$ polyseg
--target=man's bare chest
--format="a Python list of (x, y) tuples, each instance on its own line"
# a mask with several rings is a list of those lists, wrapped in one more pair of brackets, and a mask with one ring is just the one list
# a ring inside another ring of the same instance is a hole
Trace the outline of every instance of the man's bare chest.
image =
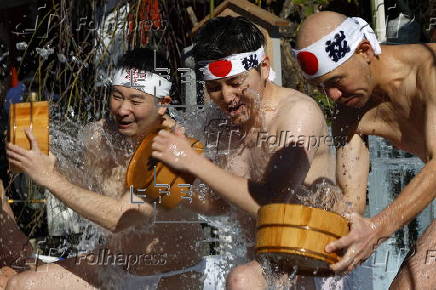
[(246, 147), (235, 151), (228, 155), (226, 165), (227, 169), (231, 172), (237, 175), (254, 181), (258, 181), (262, 180), (266, 168), (268, 164), (269, 159), (269, 155), (266, 151), (259, 147), (252, 147), (248, 148)]

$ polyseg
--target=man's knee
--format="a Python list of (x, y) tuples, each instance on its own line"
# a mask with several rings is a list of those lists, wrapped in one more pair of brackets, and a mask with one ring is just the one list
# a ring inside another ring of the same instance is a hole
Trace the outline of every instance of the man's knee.
[(262, 272), (260, 268), (260, 265), (252, 263), (248, 263), (250, 264), (240, 265), (232, 269), (227, 278), (227, 289), (235, 290), (246, 289), (264, 289), (266, 285), (265, 281), (263, 277)]

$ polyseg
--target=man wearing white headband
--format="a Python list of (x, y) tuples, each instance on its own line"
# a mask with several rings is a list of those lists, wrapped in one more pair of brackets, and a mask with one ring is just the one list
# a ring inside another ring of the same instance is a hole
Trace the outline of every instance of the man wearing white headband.
[[(313, 99), (295, 90), (281, 87), (271, 82), (270, 60), (265, 53), (265, 38), (258, 28), (245, 18), (228, 16), (211, 19), (198, 33), (193, 51), (194, 57), (204, 77), (206, 94), (228, 117), (232, 130), (220, 132), (223, 139), (229, 137), (221, 144), (229, 144), (230, 153), (224, 160), (224, 169), (220, 168), (204, 157), (195, 153), (183, 137), (161, 131), (153, 144), (153, 155), (175, 168), (188, 171), (210, 186), (223, 200), (232, 205), (241, 227), (240, 239), (248, 241), (247, 259), (254, 260), (255, 220), (259, 206), (274, 202), (296, 200), (293, 191), (301, 186), (334, 179), (332, 156), (326, 142), (313, 142), (328, 135), (327, 125), (320, 109)], [(274, 279), (277, 273), (264, 273), (262, 266), (256, 260), (247, 264), (238, 266), (231, 271), (227, 278), (228, 289), (267, 289), (267, 278)], [(307, 289), (313, 289), (313, 279), (299, 277), (298, 282), (300, 286), (306, 285)], [(279, 276), (286, 281), (286, 274), (280, 272)], [(184, 153), (175, 156), (174, 150)]]
[[(396, 45), (398, 46), (379, 45), (371, 28), (360, 18), (351, 18), (332, 12), (322, 12), (308, 17), (301, 26), (297, 38), (295, 55), (306, 77), (314, 84), (320, 87), (338, 105), (338, 114), (332, 130), (337, 134), (346, 134), (348, 138), (347, 143), (337, 149), (337, 178), (346, 198), (355, 204), (355, 213), (351, 215), (351, 230), (350, 234), (326, 246), (326, 251), (330, 252), (345, 248), (347, 254), (331, 268), (337, 271), (350, 270), (369, 257), (380, 242), (387, 238), (414, 218), (434, 200), (436, 192), (436, 126), (436, 44)], [(375, 135), (383, 137), (399, 148), (416, 155), (426, 163), (424, 167), (389, 206), (371, 218), (365, 218), (359, 215), (364, 213), (369, 166), (369, 151), (365, 139), (365, 135)], [(436, 270), (434, 257), (428, 257), (430, 251), (436, 249), (436, 224), (434, 220), (417, 242), (415, 255), (406, 260), (392, 285), (392, 289), (432, 289), (436, 283)]]
[[(42, 265), (40, 270), (23, 272), (9, 280), (7, 289), (96, 289), (153, 289), (158, 286), (162, 289), (180, 289), (180, 284), (189, 289), (198, 288), (202, 283), (199, 278), (203, 263), (201, 250), (203, 237), (201, 226), (193, 223), (173, 224), (150, 224), (153, 210), (149, 200), (145, 198), (143, 203), (137, 201), (140, 197), (132, 197), (125, 183), (126, 169), (134, 148), (147, 134), (154, 132), (165, 125), (165, 105), (171, 101), (170, 94), (171, 82), (154, 72), (154, 67), (169, 68), (168, 63), (161, 57), (157, 56), (155, 61), (153, 49), (136, 49), (126, 53), (120, 60), (112, 82), (112, 90), (110, 98), (111, 119), (103, 120), (89, 124), (79, 132), (79, 141), (84, 143), (85, 166), (67, 178), (54, 166), (54, 160), (41, 153), (33, 136), (28, 132), (32, 145), (32, 150), (27, 151), (11, 144), (7, 145), (9, 161), (25, 172), (37, 183), (47, 188), (66, 205), (85, 218), (104, 228), (108, 234), (105, 243), (99, 245), (89, 253), (48, 265)], [(157, 211), (157, 218), (163, 220), (184, 220), (193, 218), (193, 213), (178, 208), (171, 211)], [(73, 179), (83, 183), (82, 187), (69, 182)]]

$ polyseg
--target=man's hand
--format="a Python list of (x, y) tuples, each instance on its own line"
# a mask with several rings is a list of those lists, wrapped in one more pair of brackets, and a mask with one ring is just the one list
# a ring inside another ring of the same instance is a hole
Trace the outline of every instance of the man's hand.
[(369, 219), (363, 217), (356, 213), (352, 213), (348, 217), (351, 223), (351, 229), (348, 235), (328, 244), (325, 249), (327, 253), (334, 252), (346, 248), (346, 252), (342, 259), (338, 263), (330, 265), (330, 268), (336, 272), (351, 271), (357, 266), (368, 258), (379, 244), (384, 240), (380, 235), (381, 232), (379, 227)]
[(30, 129), (26, 129), (25, 133), (31, 144), (31, 150), (26, 150), (16, 145), (8, 143), (6, 152), (10, 163), (30, 176), (29, 177), (37, 183), (43, 186), (47, 186), (56, 173), (55, 166), (56, 158), (51, 154), (48, 156), (41, 152), (38, 145), (36, 138), (32, 134)]
[(196, 157), (200, 156), (195, 150), (191, 148), (191, 145), (186, 138), (183, 133), (183, 128), (176, 128), (175, 133), (171, 133), (165, 130), (160, 130), (157, 136), (153, 139), (152, 148), (152, 156), (160, 160), (168, 165), (169, 167), (183, 171), (189, 171), (195, 162)]
[(165, 114), (162, 118), (162, 127), (167, 129), (172, 130), (178, 126), (175, 120), (173, 119), (169, 116)]

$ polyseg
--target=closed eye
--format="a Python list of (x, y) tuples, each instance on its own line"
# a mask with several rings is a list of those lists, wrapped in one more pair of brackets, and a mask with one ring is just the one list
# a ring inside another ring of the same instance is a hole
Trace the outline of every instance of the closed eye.
[(207, 86), (207, 91), (210, 92), (216, 92), (220, 90), (220, 87), (218, 86)]
[(131, 100), (131, 103), (134, 105), (138, 105), (143, 103), (143, 101), (139, 100)]
[(238, 88), (241, 84), (242, 86), (242, 82), (238, 82), (234, 83), (231, 83), (231, 86), (234, 88)]
[(333, 78), (327, 81), (325, 85), (327, 87), (339, 87), (341, 85), (342, 81), (342, 77), (336, 77), (334, 78)]

